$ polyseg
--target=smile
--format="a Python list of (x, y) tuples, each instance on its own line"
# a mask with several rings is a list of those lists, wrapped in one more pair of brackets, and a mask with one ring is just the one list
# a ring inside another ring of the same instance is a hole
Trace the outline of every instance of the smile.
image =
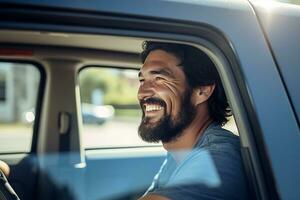
[(158, 111), (163, 109), (163, 107), (159, 105), (150, 104), (146, 104), (144, 105), (145, 107), (145, 111), (148, 112), (154, 111)]

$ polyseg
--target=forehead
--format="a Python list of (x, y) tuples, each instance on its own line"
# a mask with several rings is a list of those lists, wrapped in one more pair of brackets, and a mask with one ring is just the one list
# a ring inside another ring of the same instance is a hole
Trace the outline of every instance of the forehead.
[(183, 71), (180, 66), (177, 66), (180, 64), (180, 60), (175, 56), (172, 54), (162, 50), (154, 50), (149, 53), (143, 65), (140, 70), (140, 74), (142, 75), (153, 72), (154, 71), (159, 71), (165, 73), (165, 75), (176, 76), (181, 75), (185, 76), (184, 75)]

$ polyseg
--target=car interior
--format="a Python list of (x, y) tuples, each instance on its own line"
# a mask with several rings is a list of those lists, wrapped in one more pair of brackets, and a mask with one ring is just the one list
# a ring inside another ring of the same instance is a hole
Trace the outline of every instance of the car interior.
[[(161, 144), (149, 144), (144, 142), (138, 137), (137, 130), (141, 115), (136, 96), (138, 81), (137, 73), (142, 64), (139, 55), (142, 50), (142, 43), (146, 40), (157, 40), (183, 43), (181, 41), (125, 35), (103, 34), (93, 34), (69, 32), (39, 31), (29, 30), (0, 30), (0, 84), (1, 94), (0, 111), (7, 114), (0, 119), (0, 159), (9, 164), (10, 170), (8, 180), (20, 199), (138, 199), (151, 183), (153, 177), (158, 170), (166, 154)], [(230, 84), (230, 72), (226, 71), (226, 61), (219, 51), (203, 41), (203, 45), (193, 45), (199, 48), (209, 55), (218, 67), (231, 107), (239, 107), (239, 101), (234, 99), (235, 85)], [(231, 118), (226, 128), (239, 135), (235, 120)], [(246, 126), (240, 119), (236, 119), (240, 130), (247, 130)], [(248, 168), (250, 183), (253, 176), (252, 166)], [(240, 115), (242, 111), (238, 109), (233, 109), (235, 115)], [(242, 145), (248, 142), (247, 136), (244, 136)], [(244, 156), (245, 163), (249, 162), (246, 152)], [(253, 191), (258, 190), (256, 186), (252, 186)]]

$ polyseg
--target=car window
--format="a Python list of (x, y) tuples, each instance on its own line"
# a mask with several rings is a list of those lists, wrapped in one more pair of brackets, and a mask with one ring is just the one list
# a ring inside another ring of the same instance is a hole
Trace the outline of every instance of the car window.
[(138, 126), (140, 122), (142, 113), (137, 99), (137, 92), (139, 84), (138, 77), (138, 71), (131, 69), (112, 68), (88, 67), (80, 71), (79, 76), (79, 80), (81, 100), (81, 108), (83, 123), (83, 140), (85, 148), (100, 148), (123, 147), (145, 146), (154, 145), (145, 142), (140, 139), (137, 133)]
[(35, 110), (38, 91), (41, 76), (39, 70), (34, 65), (25, 63), (4, 62), (0, 62), (0, 138), (0, 153), (23, 152), (29, 152), (31, 147), (33, 131), (33, 125), (35, 117)]

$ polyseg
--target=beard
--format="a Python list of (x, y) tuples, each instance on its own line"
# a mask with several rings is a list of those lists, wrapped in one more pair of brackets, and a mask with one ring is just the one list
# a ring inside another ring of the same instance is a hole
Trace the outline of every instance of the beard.
[[(148, 142), (158, 143), (159, 142), (167, 143), (175, 140), (182, 134), (184, 129), (191, 123), (195, 116), (196, 112), (196, 108), (191, 102), (191, 96), (192, 92), (189, 88), (183, 96), (181, 106), (179, 111), (173, 120), (171, 115), (166, 113), (166, 108), (164, 115), (154, 126), (149, 123), (150, 118), (146, 117), (143, 108), (143, 114), (141, 123), (138, 129), (139, 136), (145, 141)], [(165, 108), (166, 104), (161, 99), (153, 98), (149, 98), (143, 103), (155, 103), (159, 104)], [(141, 105), (142, 108), (142, 102)]]

